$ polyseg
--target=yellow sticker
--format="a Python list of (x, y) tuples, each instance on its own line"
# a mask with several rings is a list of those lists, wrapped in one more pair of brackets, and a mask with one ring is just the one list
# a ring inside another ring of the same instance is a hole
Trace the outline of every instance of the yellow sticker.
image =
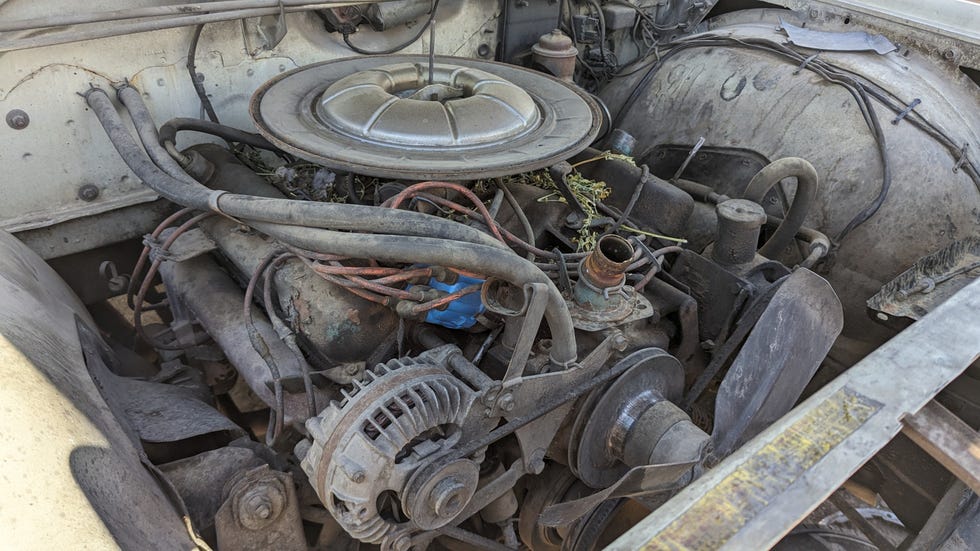
[(722, 546), (756, 515), (836, 446), (854, 432), (881, 408), (881, 404), (843, 387), (812, 409), (750, 457), (676, 518), (644, 546), (644, 550), (714, 550)]

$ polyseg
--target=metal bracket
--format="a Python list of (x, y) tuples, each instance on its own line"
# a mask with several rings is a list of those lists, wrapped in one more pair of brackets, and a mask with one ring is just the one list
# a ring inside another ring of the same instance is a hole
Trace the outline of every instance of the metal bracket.
[(536, 336), (546, 309), (548, 297), (547, 285), (541, 283), (531, 283), (525, 286), (526, 295), (530, 296), (521, 328), (519, 337), (511, 357), (503, 382), (506, 383), (515, 379), (522, 374), (527, 363)]
[(192, 228), (180, 235), (174, 242), (169, 249), (165, 251), (161, 249), (162, 244), (168, 234), (164, 232), (159, 238), (153, 238), (148, 235), (144, 237), (143, 243), (150, 248), (150, 259), (154, 261), (158, 260), (165, 261), (182, 262), (202, 255), (217, 249), (217, 245), (200, 228)]
[(260, 19), (257, 26), (257, 31), (264, 41), (264, 43), (261, 47), (262, 50), (270, 50), (277, 46), (283, 39), (287, 31), (284, 7), (282, 0), (278, 2), (279, 14), (272, 16), (265, 16)]
[(894, 51), (898, 48), (883, 35), (872, 35), (862, 31), (840, 32), (818, 31), (792, 25), (780, 19), (780, 28), (786, 32), (789, 42), (799, 47), (829, 51), (874, 51), (880, 55)]

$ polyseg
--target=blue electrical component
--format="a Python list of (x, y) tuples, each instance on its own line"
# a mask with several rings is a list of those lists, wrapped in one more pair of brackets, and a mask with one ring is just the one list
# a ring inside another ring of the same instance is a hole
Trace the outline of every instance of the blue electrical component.
[[(463, 329), (471, 327), (476, 323), (476, 316), (484, 311), (484, 307), (482, 303), (480, 293), (473, 293), (463, 296), (449, 303), (444, 310), (434, 309), (429, 311), (425, 319), (426, 322), (454, 329)], [(459, 275), (455, 284), (445, 284), (433, 278), (427, 284), (432, 288), (449, 293), (453, 293), (471, 285), (482, 284), (485, 280)]]

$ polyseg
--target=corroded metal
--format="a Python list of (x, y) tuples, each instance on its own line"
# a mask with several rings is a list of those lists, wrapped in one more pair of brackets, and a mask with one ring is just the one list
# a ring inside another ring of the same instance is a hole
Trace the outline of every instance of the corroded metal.
[(956, 241), (936, 252), (923, 257), (896, 278), (883, 286), (881, 290), (867, 301), (868, 307), (879, 312), (879, 320), (892, 316), (919, 319), (975, 279), (980, 271), (980, 237), (971, 236)]
[(599, 239), (595, 248), (583, 262), (580, 275), (589, 281), (592, 285), (602, 288), (616, 287), (622, 284), (625, 278), (625, 272), (633, 257), (634, 249), (628, 241), (619, 236), (610, 234)]
[(291, 474), (271, 470), (265, 465), (244, 473), (232, 481), (226, 491), (226, 499), (214, 517), (218, 544), (221, 550), (244, 551), (267, 549), (271, 547), (285, 551), (299, 551), (307, 548), (295, 489)]
[(536, 44), (532, 48), (532, 59), (534, 63), (542, 67), (557, 77), (567, 82), (573, 81), (578, 52), (572, 40), (560, 30), (556, 29), (551, 32), (541, 36)]
[(652, 316), (654, 311), (648, 299), (624, 283), (626, 271), (633, 260), (634, 248), (627, 240), (611, 233), (599, 239), (594, 250), (582, 261), (579, 276), (573, 288), (574, 303), (570, 304), (570, 310), (575, 328), (587, 331), (596, 331), (623, 324)]

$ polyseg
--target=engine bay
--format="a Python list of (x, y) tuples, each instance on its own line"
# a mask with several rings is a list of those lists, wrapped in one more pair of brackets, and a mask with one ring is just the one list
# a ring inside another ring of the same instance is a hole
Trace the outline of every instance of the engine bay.
[[(65, 254), (43, 254), (49, 235), (22, 216), (15, 224), (86, 303), (67, 310), (95, 387), (182, 513), (195, 545), (229, 549), (470, 549), (591, 550), (603, 547), (790, 411), (794, 405), (931, 308), (927, 294), (975, 278), (980, 176), (963, 143), (977, 133), (978, 86), (963, 74), (951, 81), (908, 48), (814, 53), (793, 42), (798, 28), (778, 17), (808, 17), (808, 10), (733, 10), (702, 22), (713, 3), (557, 2), (553, 30), (516, 41), (517, 7), (504, 7), (497, 47), (463, 57), (460, 44), (440, 35), (436, 2), (355, 3), (277, 18), (316, 25), (349, 54), (277, 71), (235, 102), (236, 127), (218, 121), (208, 76), (196, 77), (197, 26), (188, 59), (197, 118), (169, 111), (150, 77), (91, 79), (68, 100), (88, 118), (92, 138), (155, 205), (129, 239), (107, 235), (130, 230), (103, 217), (96, 231), (106, 243)], [(380, 38), (393, 31), (428, 40), (423, 53), (368, 50), (358, 35)], [(78, 201), (98, 205), (113, 191), (88, 182), (77, 190)], [(927, 103), (943, 101), (963, 109), (917, 112), (901, 82)], [(86, 291), (91, 275), (86, 258), (99, 259), (99, 290)], [(898, 277), (913, 266), (931, 279)], [(850, 23), (827, 16), (827, 29)], [(941, 249), (943, 261), (919, 260)], [(961, 411), (980, 411), (968, 396)], [(269, 22), (257, 26), (269, 44)]]

